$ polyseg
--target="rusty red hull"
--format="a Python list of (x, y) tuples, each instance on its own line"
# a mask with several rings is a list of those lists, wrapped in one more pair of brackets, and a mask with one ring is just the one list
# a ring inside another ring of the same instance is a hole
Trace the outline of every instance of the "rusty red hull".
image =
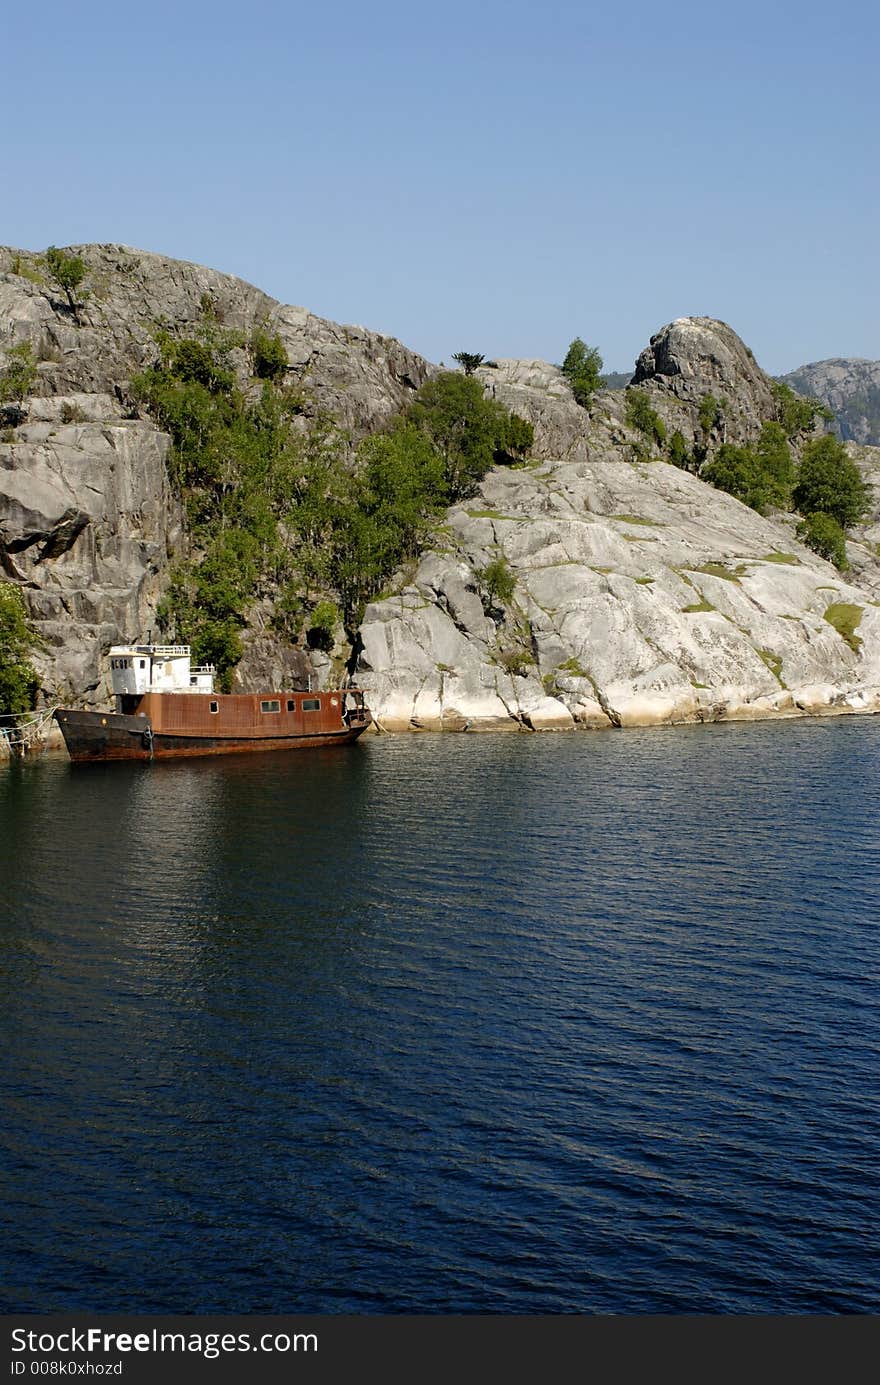
[(307, 749), (352, 743), (373, 720), (364, 706), (346, 706), (344, 693), (299, 694), (273, 693), (257, 695), (227, 695), (147, 694), (131, 701), (134, 705), (125, 712), (92, 712), (61, 708), (55, 713), (70, 757), (74, 762), (164, 759), (233, 753)]

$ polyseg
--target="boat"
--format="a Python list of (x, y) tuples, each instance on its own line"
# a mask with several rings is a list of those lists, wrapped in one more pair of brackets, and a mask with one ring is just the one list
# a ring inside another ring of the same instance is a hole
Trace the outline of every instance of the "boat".
[(54, 713), (72, 761), (149, 760), (236, 752), (299, 749), (352, 743), (373, 721), (360, 689), (273, 691), (250, 694), (222, 694), (214, 691), (215, 667), (192, 665), (190, 646), (146, 644), (112, 646), (109, 651), (111, 682), (115, 700), (115, 711), (89, 711), (60, 707)]

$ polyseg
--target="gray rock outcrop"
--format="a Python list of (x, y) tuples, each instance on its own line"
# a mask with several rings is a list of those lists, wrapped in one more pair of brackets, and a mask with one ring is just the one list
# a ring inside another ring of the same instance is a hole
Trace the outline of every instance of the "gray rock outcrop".
[[(46, 700), (71, 699), (90, 705), (104, 703), (109, 692), (104, 659), (110, 643), (144, 637), (155, 622), (156, 604), (168, 585), (171, 563), (187, 551), (181, 506), (169, 487), (165, 463), (171, 441), (148, 420), (131, 418), (130, 379), (158, 357), (153, 333), (160, 322), (184, 331), (208, 317), (225, 327), (247, 333), (258, 326), (279, 334), (289, 357), (289, 381), (303, 390), (304, 414), (327, 412), (355, 436), (374, 430), (398, 409), (428, 375), (428, 363), (393, 339), (360, 328), (328, 322), (299, 307), (280, 304), (250, 284), (207, 268), (115, 244), (71, 247), (87, 264), (81, 305), (74, 311), (49, 277), (42, 256), (0, 248), (0, 370), (8, 363), (8, 348), (29, 342), (38, 363), (37, 383), (22, 412), (26, 423), (0, 432), (0, 571), (19, 583), (45, 645), (34, 657)], [(271, 675), (307, 678), (310, 660), (258, 625), (249, 633), (237, 685), (260, 686)]]
[[(446, 544), (424, 557), (411, 583), (398, 594), (367, 608), (359, 675), (382, 726), (388, 729), (522, 726), (538, 729), (640, 725), (880, 708), (880, 611), (868, 595), (795, 540), (792, 523), (770, 521), (662, 460), (645, 464), (564, 461), (521, 470), (496, 470), (486, 478), (480, 496), (449, 511)], [(484, 570), (502, 556), (517, 581), (507, 612), (493, 612)], [(843, 606), (858, 608), (855, 649), (833, 624)]]
[(711, 394), (722, 404), (723, 442), (740, 443), (753, 439), (763, 420), (774, 416), (774, 403), (770, 380), (758, 366), (751, 351), (727, 324), (707, 317), (678, 318), (651, 338), (649, 346), (638, 357), (632, 385), (651, 387), (652, 404), (666, 421), (682, 429), (683, 420), (688, 417), (692, 420), (705, 396)]
[[(487, 390), (534, 424), (540, 466), (490, 472), (478, 496), (448, 514), (444, 545), (424, 557), (411, 582), (396, 594), (367, 608), (358, 676), (385, 727), (600, 727), (876, 709), (880, 706), (879, 513), (851, 541), (852, 581), (797, 541), (795, 515), (766, 518), (660, 458), (645, 460), (644, 440), (628, 426), (625, 395), (597, 393), (588, 414), (575, 404), (560, 371), (544, 363), (503, 361), (479, 374)], [(723, 404), (715, 441), (752, 442), (775, 407), (770, 381), (730, 327), (711, 319), (679, 319), (656, 334), (638, 360), (634, 381), (670, 431), (677, 427), (689, 446), (706, 440), (699, 407), (708, 393)], [(501, 557), (516, 581), (514, 598), (503, 610), (487, 588), (486, 569)], [(862, 448), (856, 457), (867, 479), (880, 481), (880, 452)]]
[(155, 606), (164, 588), (169, 560), (182, 543), (182, 513), (169, 485), (166, 464), (169, 439), (147, 423), (110, 418), (106, 423), (34, 423), (20, 429), (15, 442), (0, 447), (0, 571), (19, 583), (43, 641), (32, 659), (50, 701), (74, 699), (87, 704), (106, 701), (108, 687), (104, 654), (111, 643), (142, 637), (155, 622)]

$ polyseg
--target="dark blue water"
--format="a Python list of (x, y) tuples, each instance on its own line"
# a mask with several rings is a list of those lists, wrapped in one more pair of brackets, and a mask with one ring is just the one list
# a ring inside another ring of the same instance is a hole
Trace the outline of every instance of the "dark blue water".
[(6, 1311), (283, 1312), (879, 1312), (880, 994), (878, 987), (880, 719), (859, 719), (583, 735), (374, 738), (348, 749), (148, 766), (72, 766), (58, 758), (0, 771), (0, 1097), (0, 1291)]

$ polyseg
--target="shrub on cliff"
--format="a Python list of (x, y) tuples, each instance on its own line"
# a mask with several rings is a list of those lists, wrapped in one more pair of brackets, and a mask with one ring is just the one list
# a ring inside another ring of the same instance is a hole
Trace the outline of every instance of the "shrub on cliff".
[(250, 343), (252, 355), (254, 375), (260, 379), (276, 380), (281, 378), (287, 370), (289, 363), (287, 354), (279, 333), (270, 334), (263, 328), (256, 328), (252, 334)]
[(353, 455), (333, 423), (316, 419), (305, 436), (296, 423), (302, 400), (280, 383), (281, 351), (252, 336), (252, 368), (267, 370), (258, 399), (237, 386), (230, 353), (245, 342), (208, 321), (194, 337), (178, 338), (165, 329), (156, 334), (160, 360), (132, 383), (134, 394), (173, 437), (172, 469), (183, 493), (193, 542), (201, 556), (180, 567), (159, 609), (164, 630), (191, 644), (197, 658), (216, 663), (224, 687), (241, 652), (240, 634), (254, 599), (273, 601), (275, 627), (293, 635), (324, 629), (316, 614), (332, 595), (350, 632), (357, 625), (365, 602), (380, 591), (395, 570), (418, 554), (441, 510), (452, 500), (471, 493), (493, 462), (523, 457), (532, 441), (531, 426), (485, 396), (477, 380), (458, 373), (444, 373), (422, 387), (406, 414), (361, 442)]
[(870, 492), (857, 466), (849, 457), (843, 444), (830, 433), (806, 443), (794, 492), (794, 505), (804, 516), (820, 512), (830, 516), (845, 530), (862, 518), (869, 506)]
[(483, 365), (486, 359), (482, 353), (472, 353), (460, 351), (452, 354), (452, 359), (459, 363), (464, 371), (465, 375), (471, 376), (476, 369)]
[(786, 382), (774, 381), (771, 386), (775, 401), (777, 418), (787, 437), (793, 438), (800, 432), (812, 429), (817, 419), (832, 421), (834, 416), (831, 410), (817, 399), (796, 394)]
[(46, 252), (46, 264), (50, 276), (65, 293), (71, 309), (76, 315), (81, 304), (76, 294), (87, 274), (87, 266), (81, 257), (66, 253), (51, 245)]
[(642, 389), (632, 388), (626, 391), (625, 419), (628, 424), (642, 433), (648, 438), (660, 445), (666, 441), (666, 428), (663, 421), (651, 405), (647, 394)]
[(0, 405), (11, 403), (18, 405), (18, 411), (22, 411), (25, 399), (32, 390), (37, 377), (37, 367), (32, 346), (28, 341), (14, 346), (7, 350), (7, 364), (0, 373)]
[(495, 400), (487, 399), (478, 380), (458, 373), (444, 372), (423, 384), (407, 412), (407, 418), (423, 432), (442, 457), (449, 502), (471, 495), (486, 473), (496, 462), (510, 460), (512, 449), (517, 457), (524, 455), (533, 440), (531, 425), (511, 413)]
[(723, 405), (712, 393), (706, 393), (701, 398), (699, 408), (699, 422), (705, 439), (717, 426), (718, 428), (723, 420)]
[(601, 374), (603, 363), (598, 348), (588, 347), (584, 341), (578, 337), (571, 342), (561, 367), (562, 373), (568, 381), (577, 404), (588, 409), (594, 393), (603, 385)]
[(23, 713), (33, 708), (40, 682), (28, 658), (38, 641), (27, 614), (19, 588), (11, 583), (0, 580), (0, 715), (7, 716)]
[(789, 509), (791, 502), (791, 489), (794, 478), (794, 464), (783, 429), (776, 422), (765, 422), (756, 447), (739, 447), (725, 443), (699, 473), (702, 479), (732, 495), (760, 513), (765, 514), (771, 509)]
[(807, 515), (797, 526), (797, 534), (808, 547), (835, 565), (840, 571), (848, 569), (845, 534), (839, 523), (829, 515), (819, 512)]
[(502, 554), (488, 562), (486, 567), (476, 572), (486, 594), (484, 608), (488, 614), (499, 606), (503, 607), (509, 604), (515, 591), (517, 579), (507, 560)]

